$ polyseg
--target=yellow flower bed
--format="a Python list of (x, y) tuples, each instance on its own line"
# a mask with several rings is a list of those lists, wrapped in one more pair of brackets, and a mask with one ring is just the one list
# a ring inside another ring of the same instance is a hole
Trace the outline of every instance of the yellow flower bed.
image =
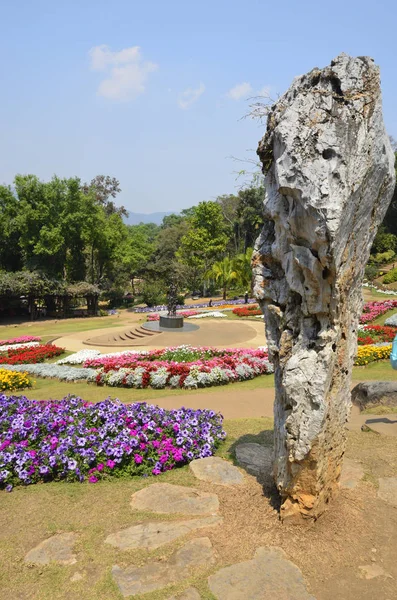
[(363, 366), (371, 362), (384, 359), (388, 359), (391, 353), (392, 345), (388, 344), (389, 345), (382, 346), (368, 345), (358, 346), (358, 350), (354, 365), (358, 366)]
[(9, 371), (4, 369), (0, 369), (0, 392), (5, 391), (13, 391), (30, 387), (32, 386), (32, 381), (28, 378), (28, 374), (24, 372), (17, 372)]

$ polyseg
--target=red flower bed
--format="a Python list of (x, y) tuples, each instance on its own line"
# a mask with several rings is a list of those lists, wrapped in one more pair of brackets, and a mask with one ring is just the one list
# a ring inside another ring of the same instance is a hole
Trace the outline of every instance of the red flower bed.
[(51, 344), (45, 344), (33, 347), (28, 347), (22, 346), (18, 349), (11, 349), (4, 353), (0, 354), (0, 364), (18, 365), (19, 364), (33, 364), (42, 362), (46, 359), (58, 356), (64, 352), (64, 349)]
[(396, 334), (395, 328), (386, 326), (374, 325), (366, 325), (364, 330), (358, 331), (358, 345), (368, 345), (378, 343), (387, 342), (392, 343)]
[(232, 312), (236, 315), (240, 317), (247, 317), (251, 316), (262, 315), (262, 311), (259, 309), (258, 305), (245, 305), (247, 306), (238, 307), (234, 308)]

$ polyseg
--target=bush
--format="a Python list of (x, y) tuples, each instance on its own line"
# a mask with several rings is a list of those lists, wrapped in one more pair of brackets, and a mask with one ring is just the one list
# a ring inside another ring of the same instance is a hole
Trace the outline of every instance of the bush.
[(372, 281), (377, 277), (378, 273), (378, 267), (372, 264), (368, 264), (365, 269), (365, 277), (370, 281)]
[(165, 288), (162, 283), (154, 282), (150, 283), (146, 281), (141, 292), (143, 302), (149, 307), (166, 304), (166, 297)]
[(394, 268), (387, 273), (383, 279), (383, 283), (386, 284), (388, 284), (393, 283), (397, 281), (397, 268)]
[(395, 258), (395, 254), (394, 250), (388, 250), (388, 251), (380, 253), (378, 253), (373, 257), (373, 261), (377, 264), (389, 263), (393, 261)]

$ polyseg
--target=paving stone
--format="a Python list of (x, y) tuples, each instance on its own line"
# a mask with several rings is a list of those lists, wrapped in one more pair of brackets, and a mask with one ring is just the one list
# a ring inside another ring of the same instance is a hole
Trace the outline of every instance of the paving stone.
[(194, 569), (198, 568), (209, 567), (215, 563), (215, 555), (210, 540), (205, 538), (198, 538), (188, 542), (182, 547), (171, 555), (167, 561), (156, 561), (150, 562), (140, 568), (134, 565), (124, 568), (115, 565), (112, 569), (112, 574), (123, 596), (126, 597), (138, 594), (142, 594), (161, 589), (168, 585), (176, 583), (189, 577)]
[(362, 578), (369, 580), (378, 577), (382, 577), (391, 578), (391, 575), (384, 571), (384, 570), (380, 565), (374, 564), (359, 566), (360, 573)]
[(340, 480), (340, 487), (348, 489), (354, 489), (362, 478), (364, 477), (364, 470), (361, 464), (354, 461), (348, 458), (344, 458)]
[(24, 558), (25, 562), (40, 565), (48, 564), (51, 562), (56, 562), (63, 565), (71, 565), (77, 562), (76, 556), (72, 553), (73, 547), (77, 540), (77, 534), (72, 532), (57, 534), (45, 540), (28, 552)]
[(231, 464), (229, 462), (218, 457), (206, 457), (208, 458), (197, 459), (190, 462), (190, 468), (195, 476), (199, 479), (210, 483), (227, 486), (236, 485), (243, 483), (244, 477), (240, 470)]
[(308, 592), (301, 572), (298, 567), (288, 560), (283, 550), (277, 547), (262, 547), (257, 549), (253, 559), (224, 568), (208, 578), (210, 590), (218, 600), (316, 600)]
[(215, 516), (211, 516), (200, 519), (196, 519), (185, 521), (159, 522), (160, 521), (148, 522), (139, 524), (110, 535), (106, 538), (105, 543), (109, 544), (122, 550), (128, 550), (138, 548), (144, 548), (150, 550), (155, 549), (195, 530), (208, 527), (212, 527), (222, 523), (223, 518)]
[(219, 509), (219, 501), (217, 495), (212, 493), (203, 492), (198, 489), (164, 483), (155, 483), (133, 494), (131, 503), (132, 509), (148, 511), (164, 514), (207, 515), (213, 515), (217, 513)]
[(255, 443), (242, 443), (237, 446), (235, 451), (236, 459), (240, 466), (244, 468), (249, 473), (256, 476), (271, 475), (273, 466), (274, 452), (273, 447), (268, 447)]
[(390, 477), (386, 478), (380, 478), (379, 480), (378, 497), (380, 498), (392, 506), (397, 507), (397, 477)]
[(199, 593), (195, 588), (191, 587), (187, 589), (182, 593), (183, 594), (177, 596), (173, 596), (167, 599), (168, 600), (201, 600), (201, 597)]

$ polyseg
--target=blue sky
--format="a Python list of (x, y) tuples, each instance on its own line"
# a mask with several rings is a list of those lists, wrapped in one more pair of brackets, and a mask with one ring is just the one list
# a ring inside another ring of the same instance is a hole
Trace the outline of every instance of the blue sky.
[(244, 117), (249, 109), (248, 98), (266, 89), (274, 98), (286, 90), (295, 76), (326, 64), (341, 51), (354, 55), (371, 55), (381, 67), (385, 122), (390, 134), (397, 137), (397, 75), (395, 33), (397, 18), (397, 3), (393, 0), (374, 3), (367, 0), (299, 1), (270, 2), (255, 0), (183, 0), (59, 0), (20, 0), (16, 2), (1, 0), (0, 73), (0, 183), (11, 183), (16, 173), (34, 173), (44, 180), (53, 176), (78, 176), (85, 181), (99, 174), (108, 174), (119, 178), (123, 192), (118, 199), (132, 212), (145, 212), (178, 210), (238, 189), (236, 171), (249, 165), (235, 163), (230, 157), (254, 159), (257, 145), (265, 126)]

